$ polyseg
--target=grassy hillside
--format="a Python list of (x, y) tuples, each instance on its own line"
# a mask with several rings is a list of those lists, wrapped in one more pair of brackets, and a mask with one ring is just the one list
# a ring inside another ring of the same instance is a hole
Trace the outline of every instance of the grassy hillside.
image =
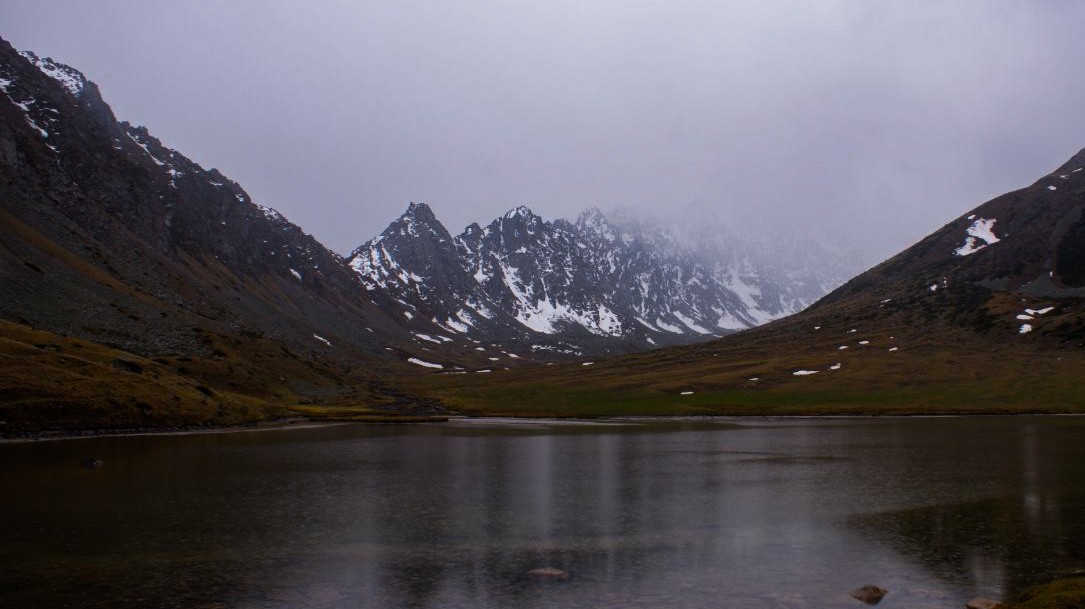
[(149, 359), (112, 347), (34, 329), (18, 324), (0, 320), (0, 434), (15, 435), (31, 431), (101, 429), (126, 429), (230, 425), (296, 415), (306, 415), (306, 405), (319, 404), (331, 409), (366, 407), (369, 413), (388, 415), (430, 413), (435, 407), (424, 400), (407, 396), (377, 379), (390, 375), (383, 366), (396, 366), (396, 362), (384, 362), (302, 358), (277, 343), (256, 336), (240, 338), (199, 331), (197, 338), (208, 354), (202, 357), (168, 356)]
[[(779, 415), (1009, 413), (1024, 412), (1085, 413), (1085, 347), (1085, 308), (1079, 299), (1044, 300), (997, 292), (968, 306), (945, 307), (945, 296), (928, 292), (911, 301), (872, 294), (823, 305), (780, 322), (701, 345), (671, 348), (606, 360), (503, 369), (432, 372), (387, 360), (300, 357), (280, 344), (258, 336), (232, 336), (194, 329), (205, 355), (146, 358), (99, 344), (0, 321), (0, 430), (9, 435), (25, 431), (223, 425), (297, 415), (324, 420), (386, 422), (388, 417), (444, 415), (446, 410), (461, 414), (537, 417), (648, 415)], [(1021, 310), (1051, 309), (1029, 321), (1033, 331), (1021, 334)]]
[(744, 415), (997, 413), (1016, 412), (1085, 412), (1085, 353), (1077, 336), (1085, 321), (1077, 301), (1061, 301), (1055, 310), (1033, 321), (1034, 331), (1021, 335), (1017, 311), (1030, 307), (1052, 306), (1046, 301), (1030, 301), (998, 292), (969, 312), (949, 319), (944, 314), (927, 317), (921, 305), (900, 307), (872, 296), (827, 306), (760, 328), (698, 346), (667, 349), (598, 362), (554, 365), (522, 370), (430, 376), (402, 381), (409, 390), (441, 398), (451, 408), (462, 413), (519, 416), (684, 415), (711, 414)]

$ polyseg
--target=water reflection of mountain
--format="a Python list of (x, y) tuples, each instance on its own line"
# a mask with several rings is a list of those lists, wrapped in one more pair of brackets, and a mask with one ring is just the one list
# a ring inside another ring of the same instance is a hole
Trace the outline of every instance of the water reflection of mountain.
[[(0, 598), (12, 606), (146, 607), (451, 607), (532, 609), (552, 606), (854, 608), (847, 591), (869, 582), (892, 591), (882, 607), (960, 607), (973, 595), (1001, 597), (1066, 568), (1085, 564), (1085, 524), (1078, 518), (1085, 499), (1077, 477), (1085, 465), (1085, 418), (993, 417), (816, 420), (635, 421), (583, 424), (475, 421), (413, 427), (343, 426), (248, 434), (107, 438), (50, 443), (0, 445), (0, 510), (13, 524), (0, 537)], [(536, 581), (527, 572), (547, 565), (569, 572), (568, 581)], [(105, 462), (93, 471), (78, 464), (90, 454)]]
[(1082, 458), (1080, 438), (1069, 429), (1050, 421), (1041, 426), (1025, 425), (1022, 433), (1003, 447), (1010, 463), (1016, 460), (1017, 468), (1002, 466), (1006, 489), (1018, 488), (1018, 492), (984, 499), (947, 503), (852, 517), (847, 524), (865, 535), (878, 539), (943, 580), (968, 584), (975, 590), (999, 590), (1005, 598), (1014, 598), (1027, 588), (1085, 568), (1085, 492), (1080, 483)]

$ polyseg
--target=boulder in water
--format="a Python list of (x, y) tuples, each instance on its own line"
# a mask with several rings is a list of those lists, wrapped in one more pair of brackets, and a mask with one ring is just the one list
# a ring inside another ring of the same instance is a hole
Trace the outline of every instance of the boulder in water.
[(870, 605), (877, 605), (889, 591), (873, 585), (865, 585), (850, 592), (850, 596), (860, 601)]
[(534, 569), (528, 572), (528, 575), (541, 579), (560, 580), (565, 580), (569, 577), (567, 572), (551, 567), (543, 567)]

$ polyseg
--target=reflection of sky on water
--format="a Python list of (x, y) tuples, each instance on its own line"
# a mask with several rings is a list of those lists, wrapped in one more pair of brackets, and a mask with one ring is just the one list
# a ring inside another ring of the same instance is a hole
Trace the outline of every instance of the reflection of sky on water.
[(853, 518), (852, 523), (945, 580), (962, 582), (993, 597), (1002, 594), (1013, 597), (1028, 587), (1080, 569), (1085, 563), (1085, 490), (1078, 482), (1085, 460), (1081, 420), (1065, 418), (1018, 419), (1015, 425), (991, 426), (995, 433), (962, 440), (962, 450), (974, 450), (983, 442), (990, 448), (981, 455), (987, 462), (983, 468), (961, 463), (957, 469), (963, 477), (986, 477), (998, 483), (996, 491), (977, 497), (942, 498), (941, 502)]
[[(406, 428), (336, 427), (279, 433), (113, 439), (0, 446), (4, 461), (2, 511), (24, 526), (5, 532), (0, 550), (0, 599), (50, 606), (75, 598), (85, 607), (145, 606), (150, 598), (163, 604), (256, 607), (366, 607), (717, 606), (849, 607), (846, 591), (869, 582), (892, 590), (880, 607), (961, 606), (967, 598), (1014, 592), (1085, 557), (1085, 525), (1077, 522), (1085, 501), (1074, 483), (1083, 463), (1085, 421), (1066, 418), (996, 419), (748, 420), (739, 425), (673, 421), (622, 426), (491, 426), (474, 423)], [(565, 582), (535, 582), (525, 573), (543, 565), (564, 569), (572, 576)], [(106, 467), (91, 472), (72, 465), (89, 453), (102, 457)], [(59, 577), (79, 566), (80, 579)]]

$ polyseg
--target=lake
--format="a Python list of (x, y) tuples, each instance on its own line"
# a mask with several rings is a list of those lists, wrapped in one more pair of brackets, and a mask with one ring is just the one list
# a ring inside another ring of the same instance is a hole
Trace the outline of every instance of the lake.
[[(472, 420), (410, 426), (343, 425), (259, 432), (114, 437), (0, 444), (0, 607), (329, 607), (693, 607), (864, 607), (847, 592), (868, 583), (891, 591), (878, 607), (961, 607), (973, 596), (1001, 598), (1085, 565), (1085, 417), (932, 417), (928, 418), (619, 420), (576, 423)], [(542, 566), (567, 572), (565, 580), (528, 575)], [(103, 461), (99, 469), (84, 468), (79, 462), (93, 456)]]

